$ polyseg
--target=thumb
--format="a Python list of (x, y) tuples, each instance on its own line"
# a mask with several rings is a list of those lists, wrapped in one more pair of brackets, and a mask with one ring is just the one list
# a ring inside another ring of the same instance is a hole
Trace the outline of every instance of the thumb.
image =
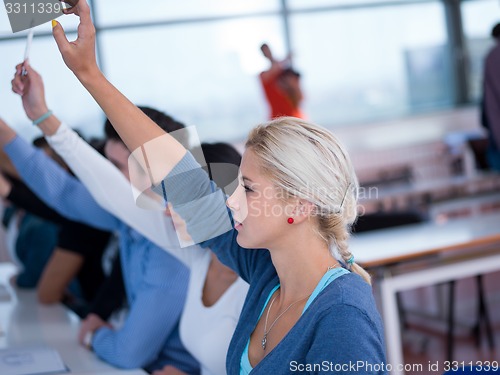
[(23, 66), (27, 73), (30, 78), (34, 78), (39, 76), (38, 72), (32, 68), (29, 62), (29, 59), (26, 59), (23, 65)]
[(63, 28), (59, 23), (58, 21), (54, 20), (52, 20), (52, 28), (53, 36), (55, 40), (59, 50), (64, 56), (65, 51), (67, 51), (70, 44), (66, 36)]

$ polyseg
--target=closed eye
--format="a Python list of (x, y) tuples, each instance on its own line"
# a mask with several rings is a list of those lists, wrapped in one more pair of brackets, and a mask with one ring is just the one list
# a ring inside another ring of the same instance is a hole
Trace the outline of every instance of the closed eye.
[(242, 185), (244, 188), (246, 193), (247, 192), (252, 192), (255, 190), (253, 190), (249, 187), (246, 185)]

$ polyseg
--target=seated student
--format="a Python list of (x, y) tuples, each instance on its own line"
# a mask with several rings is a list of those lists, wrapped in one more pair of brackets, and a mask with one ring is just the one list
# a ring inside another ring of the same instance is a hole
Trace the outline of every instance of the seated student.
[[(52, 227), (58, 226), (57, 236), (48, 251), (40, 251), (45, 248), (43, 241), (34, 244), (32, 254), (31, 287), (36, 287), (40, 303), (48, 304), (62, 302), (81, 316), (85, 316), (90, 303), (106, 278), (101, 265), (104, 251), (107, 247), (110, 236), (110, 232), (105, 232), (79, 223), (67, 220), (43, 203), (18, 179), (16, 170), (12, 167), (9, 159), (2, 155), (2, 161), (0, 167), (4, 171), (6, 179), (0, 174), (0, 196), (33, 214), (49, 222)], [(62, 166), (67, 167), (59, 156), (49, 147), (44, 138), (39, 138), (32, 143), (41, 149)], [(32, 236), (28, 241), (36, 241), (36, 236)], [(46, 252), (47, 256), (44, 261), (40, 259)], [(23, 282), (25, 271), (18, 281)], [(45, 236), (51, 233), (47, 228)], [(25, 251), (25, 256), (30, 255)], [(20, 243), (26, 244), (26, 240)]]
[[(96, 229), (86, 225), (66, 219), (45, 204), (22, 182), (6, 174), (6, 178), (0, 175), (0, 196), (52, 223), (59, 225), (56, 241), (51, 250), (51, 256), (42, 266), (36, 286), (39, 301), (44, 304), (62, 302), (82, 317), (86, 315), (89, 307), (106, 278), (102, 265), (103, 255), (108, 246), (110, 236), (109, 232)], [(34, 250), (39, 250), (37, 245)], [(37, 263), (39, 268), (41, 263)]]
[[(70, 45), (60, 25), (55, 20), (53, 32), (65, 62), (96, 100), (130, 150), (138, 150), (137, 160), (149, 174), (156, 190), (167, 196), (174, 209), (184, 219), (195, 242), (202, 241), (227, 265), (249, 282), (250, 288), (228, 353), (227, 370), (229, 374), (285, 374), (308, 367), (305, 371), (315, 374), (326, 371), (316, 365), (324, 363), (348, 369), (338, 373), (349, 373), (349, 363), (368, 363), (373, 367), (358, 368), (358, 373), (385, 373), (385, 355), (382, 322), (376, 309), (367, 273), (356, 263), (348, 247), (349, 228), (356, 218), (358, 182), (348, 155), (333, 135), (319, 126), (294, 118), (285, 117), (257, 127), (250, 134), (242, 160), (240, 185), (226, 203), (233, 213), (235, 228), (229, 228), (224, 194), (214, 188), (205, 172), (181, 144), (151, 121), (105, 79), (95, 61), (94, 29), (86, 1), (80, 1), (73, 9), (80, 17), (77, 41)], [(22, 94), (24, 90), (19, 69), (14, 84), (14, 90)], [(31, 118), (43, 116), (43, 108)]]
[[(45, 266), (51, 257), (57, 242), (59, 227), (54, 224), (37, 216), (23, 210), (7, 202), (8, 205), (4, 210), (3, 222), (8, 234), (9, 239), (6, 244), (13, 262), (18, 266), (19, 270), (17, 274), (14, 278), (15, 284), (21, 288), (32, 289), (36, 287), (39, 281)], [(1, 182), (5, 178), (0, 173), (0, 196), (3, 196)]]
[[(202, 375), (225, 374), (225, 361), (230, 339), (236, 326), (249, 285), (238, 277), (232, 270), (220, 263), (216, 256), (207, 249), (197, 247), (193, 249), (181, 249), (176, 242), (171, 220), (161, 212), (144, 210), (137, 207), (132, 198), (130, 184), (117, 168), (127, 170), (126, 163), (115, 159), (116, 167), (92, 149), (72, 130), (54, 117), (50, 123), (39, 124), (45, 133), (54, 134), (48, 137), (49, 143), (60, 154), (102, 207), (130, 225), (135, 229), (176, 257), (189, 267), (191, 272), (187, 298), (180, 322), (180, 333), (182, 342), (200, 364)], [(231, 164), (234, 172), (236, 172), (241, 158), (237, 151), (226, 143), (200, 145), (209, 169), (218, 170), (218, 166)], [(23, 98), (26, 102), (33, 103), (29, 98), (44, 98), (40, 75), (30, 67), (28, 76), (30, 89)], [(80, 335), (81, 339), (87, 330), (91, 330), (94, 323), (100, 320), (91, 313), (84, 322)], [(105, 125), (105, 133), (108, 140), (122, 142), (108, 120)], [(177, 374), (183, 373), (173, 365), (168, 365), (158, 374), (169, 374), (174, 368)], [(235, 181), (236, 173), (233, 173), (233, 179), (229, 178), (225, 184)]]
[[(121, 328), (115, 330), (102, 320), (94, 323), (86, 341), (88, 345), (98, 356), (111, 364), (121, 368), (144, 368), (151, 372), (170, 364), (189, 374), (198, 373), (198, 365), (191, 355), (187, 352), (180, 341), (178, 325), (185, 299), (189, 274), (187, 268), (171, 255), (145, 238), (116, 217), (99, 206), (82, 183), (67, 173), (43, 153), (37, 151), (15, 134), (13, 130), (5, 126), (0, 128), (0, 145), (9, 156), (24, 181), (51, 207), (67, 218), (80, 221), (103, 230), (118, 231), (120, 256), (129, 312), (126, 320)], [(128, 152), (119, 142), (108, 140), (105, 147), (105, 152), (110, 160), (126, 169)], [(157, 111), (147, 108), (143, 110), (153, 117), (162, 119), (162, 126), (168, 130), (176, 130), (184, 126)], [(159, 305), (158, 301), (166, 301)]]
[(4, 198), (4, 211), (2, 221), (7, 231), (6, 244), (11, 259), (18, 267), (18, 273), (13, 279), (16, 285), (22, 288), (26, 288), (31, 289), (36, 287), (40, 279), (44, 268), (51, 256), (57, 243), (59, 227), (53, 223), (42, 218), (28, 211), (24, 211), (22, 203), (18, 206), (13, 202), (5, 198), (9, 192), (9, 185), (4, 176), (5, 172), (17, 177), (17, 172), (8, 158), (3, 152), (0, 152), (0, 197)]

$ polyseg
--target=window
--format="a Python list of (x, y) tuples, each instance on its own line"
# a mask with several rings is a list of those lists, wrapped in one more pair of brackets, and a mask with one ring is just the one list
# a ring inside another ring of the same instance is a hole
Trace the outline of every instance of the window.
[(260, 44), (266, 40), (279, 52), (284, 53), (283, 37), (280, 20), (276, 17), (260, 17), (216, 22), (194, 23), (104, 32), (102, 38), (105, 65), (110, 79), (135, 103), (154, 106), (190, 125), (196, 125), (202, 139), (220, 139), (231, 140), (245, 138), (250, 128), (267, 117), (267, 110), (258, 80), (258, 73), (267, 66), (260, 52)]
[[(360, 7), (368, 5), (374, 5), (392, 3), (408, 3), (408, 0), (288, 0), (289, 7), (293, 10), (296, 9), (312, 8), (323, 7), (332, 7), (336, 6), (340, 7), (345, 6), (358, 6)], [(423, 0), (414, 0), (410, 2), (418, 2)]]
[(443, 7), (439, 2), (429, 3), (343, 10), (317, 13), (294, 14), (291, 19), (291, 27), (293, 34), (293, 51), (296, 57), (296, 65), (303, 74), (304, 91), (307, 97), (306, 111), (313, 120), (326, 125), (344, 124), (350, 122), (405, 114), (423, 109), (447, 106), (451, 104), (449, 67), (447, 63), (447, 38)]
[(186, 0), (182, 1), (174, 0), (164, 0), (153, 2), (149, 2), (118, 0), (94, 1), (97, 7), (99, 25), (106, 26), (128, 23), (139, 23), (161, 21), (170, 21), (226, 16), (241, 14), (246, 15), (253, 13), (267, 12), (279, 10), (279, 0), (212, 0), (208, 1), (204, 0)]
[[(268, 66), (259, 49), (261, 43), (268, 42), (278, 58), (284, 57), (289, 47), (293, 52), (295, 68), (301, 72), (305, 97), (304, 110), (311, 120), (327, 126), (344, 126), (351, 123), (391, 118), (455, 106), (456, 96), (467, 97), (472, 104), (480, 98), (484, 56), (493, 44), (489, 35), (499, 11), (498, 0), (317, 0), (164, 0), (148, 4), (130, 0), (89, 0), (95, 8), (98, 49), (102, 54), (103, 70), (113, 83), (136, 103), (158, 107), (189, 125), (196, 125), (203, 140), (242, 140), (253, 125), (267, 119), (268, 110), (257, 75)], [(61, 118), (91, 134), (101, 133), (103, 113), (64, 65), (51, 35), (50, 23), (37, 27), (30, 60), (47, 81), (48, 100)], [(9, 87), (14, 65), (23, 59), (26, 32), (12, 35), (6, 12), (0, 8), (0, 55), (4, 69), (0, 70), (0, 83), (5, 89)], [(10, 110), (0, 115), (16, 127), (30, 129), (17, 96), (4, 89), (0, 91), (0, 101)], [(451, 50), (449, 40), (462, 40), (451, 37), (459, 15), (461, 11), (467, 65), (463, 66)], [(64, 16), (58, 18), (68, 32), (75, 33), (78, 17)], [(467, 94), (463, 83), (456, 84), (454, 80), (468, 76)], [(455, 10), (446, 16), (445, 3)]]
[[(56, 45), (52, 37), (36, 37), (32, 45), (30, 56), (31, 65), (42, 75), (45, 83), (46, 99), (49, 106), (60, 118), (71, 126), (80, 128), (84, 134), (100, 134), (103, 122), (102, 111), (74, 76), (64, 64)], [(35, 129), (24, 113), (20, 97), (16, 94), (12, 93), (10, 89), (10, 82), (13, 77), (15, 65), (22, 61), (26, 42), (24, 38), (10, 41), (4, 41), (0, 43), (0, 53), (2, 57), (2, 65), (0, 99), (2, 103), (2, 111), (0, 115), (8, 124), (14, 126), (26, 135), (34, 134)], [(74, 39), (77, 35), (69, 34), (68, 39)]]

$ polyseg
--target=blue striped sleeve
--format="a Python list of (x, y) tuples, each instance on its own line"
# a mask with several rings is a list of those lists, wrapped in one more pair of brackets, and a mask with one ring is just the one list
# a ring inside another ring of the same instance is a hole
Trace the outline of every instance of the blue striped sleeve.
[(11, 142), (4, 146), (4, 150), (15, 166), (24, 181), (37, 196), (49, 206), (68, 219), (81, 222), (98, 229), (112, 231), (118, 229), (119, 221), (112, 215), (99, 206), (82, 183), (72, 176), (42, 151), (37, 149), (17, 135)]
[(115, 366), (128, 369), (146, 367), (156, 360), (163, 353), (169, 352), (179, 362), (184, 362), (182, 356), (188, 356), (185, 351), (169, 347), (163, 352), (166, 344), (171, 343), (170, 336), (178, 334), (178, 324), (184, 304), (189, 275), (187, 268), (183, 266), (169, 254), (159, 248), (155, 247), (145, 253), (144, 263), (140, 267), (146, 270), (139, 286), (135, 294), (135, 299), (131, 302), (130, 311), (124, 324), (118, 331), (103, 327), (97, 331), (92, 342), (93, 349), (98, 356), (107, 362)]

